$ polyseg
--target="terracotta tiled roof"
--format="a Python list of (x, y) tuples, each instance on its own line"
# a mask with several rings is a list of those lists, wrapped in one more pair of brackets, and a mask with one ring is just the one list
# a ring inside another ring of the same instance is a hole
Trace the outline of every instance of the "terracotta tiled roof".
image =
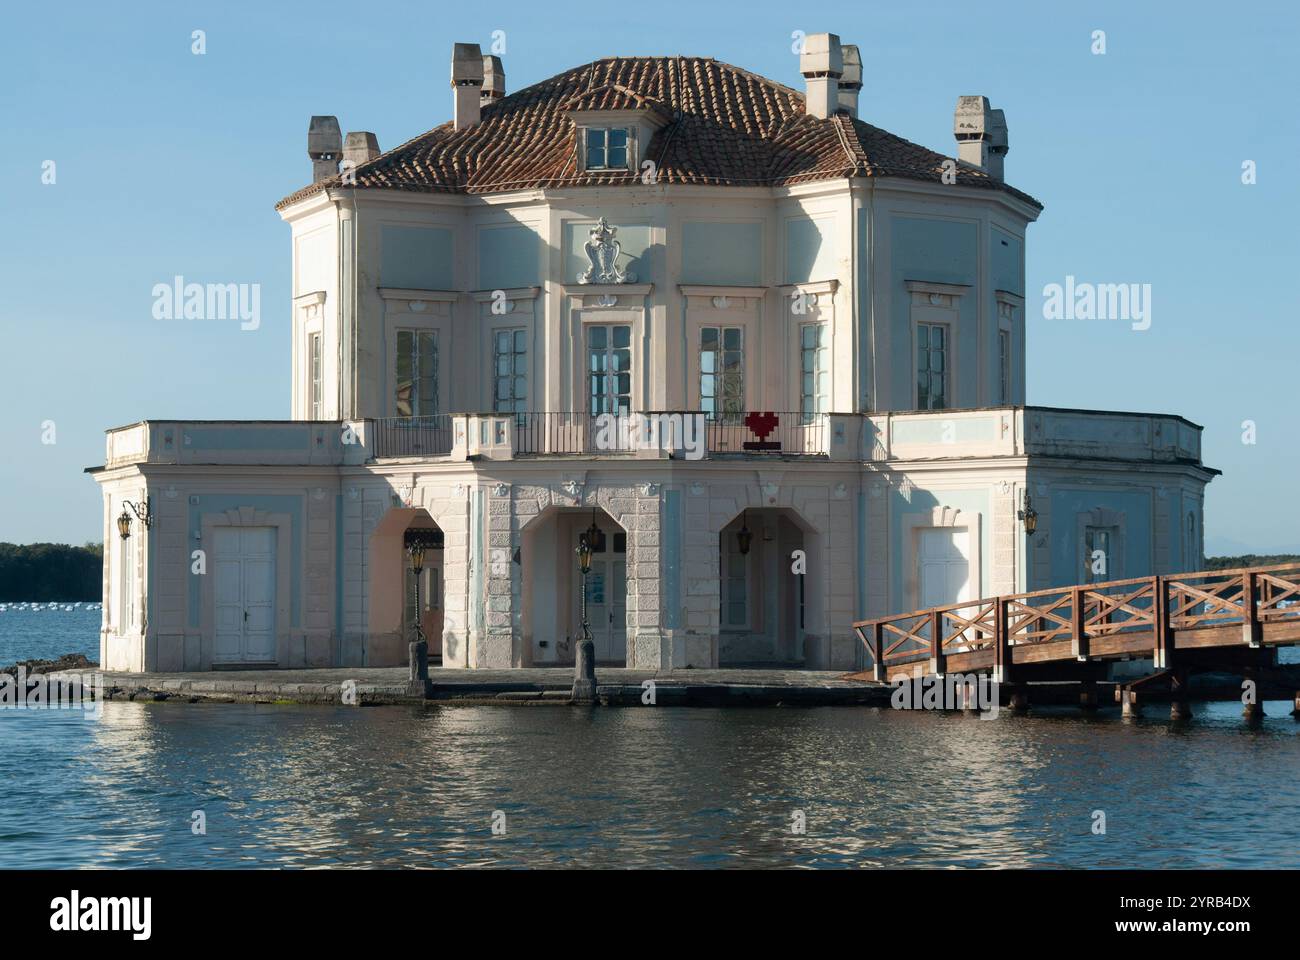
[[(565, 72), (484, 106), (480, 123), (458, 132), (448, 122), (355, 168), (356, 187), (475, 194), (532, 188), (630, 183), (639, 175), (631, 172), (582, 172), (577, 169), (576, 129), (567, 112), (576, 109), (651, 109), (667, 121), (651, 140), (645, 157), (655, 161), (661, 183), (677, 184), (774, 186), (848, 177), (898, 177), (939, 182), (946, 157), (842, 113), (825, 120), (806, 116), (801, 92), (709, 57), (619, 57), (603, 59)], [(1032, 197), (992, 179), (976, 168), (958, 167), (957, 183), (1001, 190), (1041, 207)], [(277, 210), (342, 181), (332, 176), (291, 194), (277, 204)]]

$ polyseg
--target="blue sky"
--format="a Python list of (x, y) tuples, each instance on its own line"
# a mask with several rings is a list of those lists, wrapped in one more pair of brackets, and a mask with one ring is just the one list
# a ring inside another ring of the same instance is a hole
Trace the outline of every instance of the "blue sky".
[[(289, 233), (272, 204), (311, 178), (304, 140), (310, 114), (336, 114), (344, 130), (372, 129), (385, 149), (448, 119), (450, 44), (506, 33), (507, 88), (514, 90), (580, 63), (611, 54), (707, 54), (800, 87), (790, 33), (832, 31), (862, 48), (866, 74), (860, 109), (864, 120), (950, 154), (952, 112), (958, 94), (984, 94), (1006, 111), (1011, 143), (1006, 178), (1047, 205), (1028, 242), (1029, 402), (1037, 404), (1179, 413), (1205, 426), (1204, 459), (1225, 472), (1209, 487), (1206, 527), (1209, 553), (1300, 549), (1300, 535), (1288, 501), (1300, 469), (1294, 422), (1300, 293), (1293, 282), (1300, 260), (1300, 131), (1295, 98), (1300, 88), (1300, 13), (1290, 4), (928, 2), (917, 4), (775, 3), (535, 4), (354, 3), (171, 3), (20, 5), (9, 11), (0, 43), (0, 284), (0, 378), (5, 414), (0, 421), (0, 540), (81, 542), (100, 538), (101, 500), (83, 468), (103, 461), (103, 429), (144, 418), (283, 418), (289, 415)], [(150, 288), (178, 274), (194, 280), (262, 284), (262, 327), (249, 333), (232, 322), (154, 320)], [(1078, 280), (1151, 283), (1153, 323), (1145, 332), (1116, 321), (1046, 321), (1038, 313), (1043, 285)], [(191, 31), (206, 31), (206, 55), (191, 54)], [(1240, 183), (1244, 160), (1257, 163), (1257, 184)], [(1106, 31), (1106, 55), (1091, 53), (1093, 30)], [(56, 161), (57, 183), (40, 182), (45, 160)], [(1243, 420), (1256, 423), (1257, 443), (1242, 443)], [(43, 422), (54, 421), (56, 443), (42, 444)]]

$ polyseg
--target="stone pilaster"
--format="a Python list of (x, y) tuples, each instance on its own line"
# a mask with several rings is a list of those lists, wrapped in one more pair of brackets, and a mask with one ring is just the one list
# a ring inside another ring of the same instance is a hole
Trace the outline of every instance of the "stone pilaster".
[(992, 582), (982, 593), (992, 596), (1018, 592), (1017, 563), (1017, 548), (1021, 535), (1021, 526), (1017, 517), (1016, 484), (1010, 480), (1001, 480), (992, 488), (990, 512), (992, 554), (990, 567)]
[(503, 483), (494, 483), (487, 486), (486, 537), (486, 559), (484, 628), (478, 640), (474, 665), (480, 668), (507, 668), (520, 665), (515, 612), (520, 606), (520, 588), (518, 567), (512, 560), (515, 544), (515, 520), (511, 485)]

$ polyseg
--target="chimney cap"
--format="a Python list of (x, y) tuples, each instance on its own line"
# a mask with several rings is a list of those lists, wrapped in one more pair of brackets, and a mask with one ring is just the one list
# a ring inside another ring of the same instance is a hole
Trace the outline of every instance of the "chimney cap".
[(800, 57), (800, 74), (806, 78), (817, 77), (841, 77), (844, 67), (839, 35), (828, 33), (806, 35)]
[(480, 86), (484, 83), (484, 60), (479, 43), (454, 43), (451, 67), (451, 86), (469, 85)]
[(381, 154), (376, 135), (372, 132), (364, 131), (353, 131), (346, 134), (343, 150), (344, 160), (355, 166), (375, 158)]
[(994, 154), (1005, 155), (1009, 150), (1009, 136), (1004, 111), (1000, 109), (991, 109), (990, 114), (989, 132), (990, 136), (990, 149)]
[(861, 54), (858, 46), (854, 44), (843, 44), (841, 48), (843, 71), (839, 83), (841, 89), (848, 87), (856, 90), (861, 89), (863, 76)]
[(505, 95), (505, 80), (506, 76), (501, 58), (495, 55), (482, 55), (484, 77), (483, 96), (494, 99)]
[(342, 149), (342, 137), (337, 118), (333, 116), (312, 116), (309, 123), (308, 144), (308, 156), (314, 160), (323, 160), (337, 157)]
[(972, 95), (959, 97), (954, 114), (954, 136), (959, 141), (984, 141), (990, 139), (992, 119), (988, 97)]

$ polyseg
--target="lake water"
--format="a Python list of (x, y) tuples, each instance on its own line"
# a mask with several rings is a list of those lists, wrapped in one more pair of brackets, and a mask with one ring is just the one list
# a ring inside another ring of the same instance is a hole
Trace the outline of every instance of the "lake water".
[(98, 661), (99, 649), (99, 631), (102, 613), (99, 609), (88, 610), (84, 604), (69, 611), (62, 609), (63, 603), (53, 610), (43, 605), (41, 610), (21, 609), (12, 604), (5, 604), (6, 609), (0, 612), (0, 668), (28, 658), (55, 659), (65, 653), (80, 653)]
[[(107, 703), (97, 720), (69, 711), (0, 711), (7, 774), (0, 781), (0, 867), (201, 866), (870, 866), (1300, 867), (1300, 728), (1280, 701), (1259, 730), (1245, 728), (1235, 704), (1199, 705), (1193, 723), (1173, 728), (1156, 706), (1147, 720), (1123, 722), (1113, 710), (1088, 719), (1073, 711), (989, 720), (868, 708), (750, 709), (502, 707), (378, 708)], [(49, 652), (94, 651), (58, 637)], [(206, 836), (191, 832), (195, 810), (206, 814)], [(1106, 815), (1105, 835), (1091, 832), (1098, 810)], [(0, 656), (7, 661), (40, 653), (30, 649)], [(802, 836), (791, 829), (798, 812), (807, 824)]]

